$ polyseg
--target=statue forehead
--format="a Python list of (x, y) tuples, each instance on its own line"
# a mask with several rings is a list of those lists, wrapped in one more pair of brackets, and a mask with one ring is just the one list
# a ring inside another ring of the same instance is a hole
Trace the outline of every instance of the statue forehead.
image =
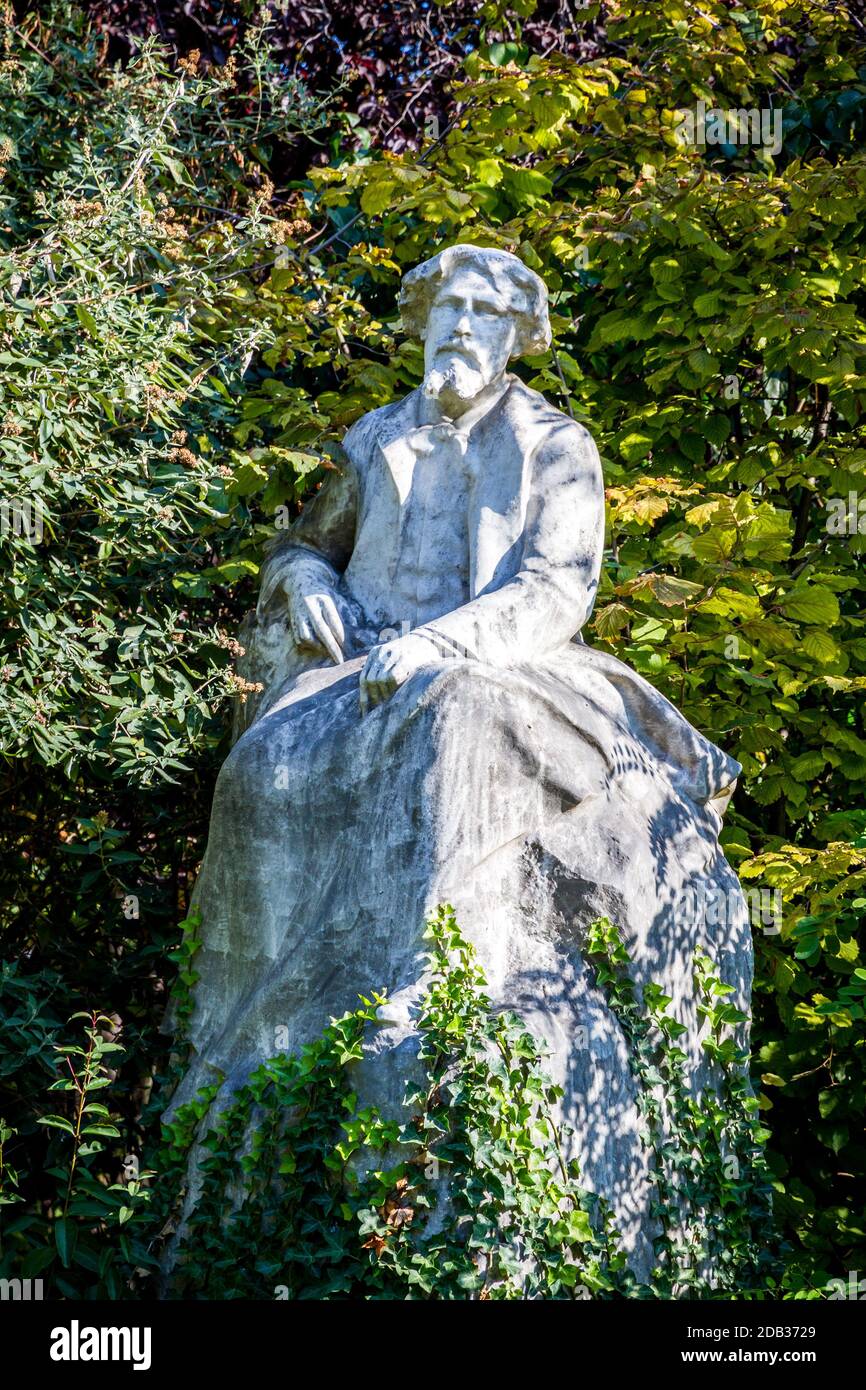
[(464, 263), (455, 265), (444, 273), (441, 281), (434, 293), (434, 301), (444, 294), (457, 292), (493, 295), (499, 298), (503, 298), (502, 290), (491, 273), (482, 265)]

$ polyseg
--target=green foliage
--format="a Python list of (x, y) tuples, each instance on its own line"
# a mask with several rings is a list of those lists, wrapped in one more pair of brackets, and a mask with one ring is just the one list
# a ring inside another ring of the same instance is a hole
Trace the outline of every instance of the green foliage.
[[(43, 1278), (60, 1297), (81, 1297), (82, 1283), (91, 1297), (123, 1297), (135, 1269), (154, 1267), (154, 1260), (137, 1233), (122, 1228), (145, 1207), (149, 1196), (147, 1182), (154, 1174), (140, 1171), (134, 1155), (124, 1157), (122, 1180), (110, 1183), (100, 1181), (106, 1148), (122, 1137), (110, 1108), (96, 1095), (111, 1086), (114, 1076), (112, 1065), (124, 1048), (111, 1038), (117, 1035), (115, 1021), (97, 1014), (78, 1013), (68, 1023), (84, 1018), (85, 1043), (53, 1044), (57, 1077), (46, 1089), (58, 1093), (62, 1108), (40, 1116), (37, 1122), (52, 1134), (48, 1157), (42, 1176), (48, 1186), (44, 1198), (50, 1236), (19, 1191), (20, 1175), (7, 1161), (4, 1154), (17, 1131), (0, 1120), (0, 1207), (13, 1208), (3, 1226), (4, 1246), (0, 1247), (0, 1258), (24, 1278)], [(18, 1054), (23, 1067), (27, 1055)]]
[[(0, 690), (3, 803), (2, 909), (3, 967), (2, 1109), (10, 1129), (5, 1160), (18, 1176), (14, 1242), (7, 1227), (0, 1269), (22, 1258), (32, 1274), (53, 1251), (55, 1135), (38, 1121), (49, 1107), (52, 1046), (70, 1043), (64, 1019), (77, 1009), (107, 1011), (123, 1026), (124, 1064), (110, 1085), (124, 1140), (90, 1156), (77, 1182), (92, 1174), (98, 1197), (120, 1179), (126, 1155), (140, 1156), (154, 1075), (169, 1062), (157, 1030), (206, 821), (214, 768), (225, 745), (225, 711), (240, 682), (231, 666), (244, 598), (230, 592), (240, 573), (252, 593), (253, 559), (232, 560), (249, 531), (249, 510), (234, 481), (230, 440), (259, 329), (249, 308), (248, 267), (285, 253), (286, 240), (298, 236), (303, 206), (273, 207), (264, 162), (326, 132), (327, 107), (277, 70), (261, 32), (222, 70), (200, 77), (192, 64), (175, 76), (152, 43), (125, 71), (104, 66), (104, 48), (86, 30), (76, 7), (58, 4), (36, 40), (2, 19), (0, 81)], [(116, 1294), (116, 1280), (81, 1240), (76, 1257), (51, 1286), (68, 1295)]]
[[(175, 962), (232, 695), (240, 690), (230, 635), (253, 595), (262, 544), (317, 485), (348, 423), (418, 383), (421, 348), (401, 340), (394, 302), (401, 272), (447, 242), (511, 246), (549, 283), (556, 350), (516, 370), (590, 427), (602, 448), (611, 518), (601, 593), (588, 637), (644, 673), (745, 766), (722, 838), (747, 887), (780, 891), (785, 909), (778, 935), (757, 923), (754, 1045), (777, 1214), (789, 1243), (787, 1291), (805, 1296), (866, 1261), (862, 932), (866, 822), (859, 808), (866, 776), (864, 586), (863, 481), (866, 50), (847, 9), (797, 0), (756, 0), (746, 12), (715, 0), (612, 0), (585, 13), (606, 23), (608, 56), (589, 62), (532, 50), (519, 21), (534, 8), (490, 1), (437, 138), (419, 153), (361, 150), (328, 108), (274, 68), (264, 32), (230, 70), (170, 72), (155, 46), (113, 71), (67, 5), (45, 15), (35, 43), (6, 21), (0, 65), (0, 500), (41, 520), (41, 540), (4, 523), (0, 537), (4, 883), (3, 955), (21, 961), (1, 982), (13, 1029), (0, 1055), (8, 1127), (4, 1163), (16, 1170), (32, 1245), (56, 1248), (42, 1212), (48, 1051), (70, 1010), (99, 1008), (122, 1018), (126, 1062), (111, 1087), (127, 1151), (140, 1153), (148, 1121), (142, 1097), (170, 1064), (155, 1030)], [(763, 108), (784, 116), (783, 144), (684, 145), (676, 127), (702, 101), (721, 110)], [(121, 1156), (110, 1149), (87, 1162), (114, 1183)]]
[(630, 1272), (607, 1203), (581, 1187), (576, 1163), (567, 1157), (567, 1130), (553, 1119), (561, 1090), (545, 1075), (540, 1047), (517, 1016), (493, 1011), (472, 946), (462, 937), (452, 909), (443, 906), (429, 924), (431, 978), (418, 1012), (420, 1077), (409, 1082), (406, 1120), (387, 1119), (352, 1090), (353, 1066), (361, 1059), (364, 1035), (385, 998), (378, 994), (333, 1024), (298, 1056), (284, 1054), (264, 1063), (245, 1087), (220, 1103), (218, 1082), (180, 1110), (166, 1129), (168, 1145), (157, 1161), (164, 1202), (183, 1195), (191, 1152), (203, 1182), (194, 1210), (181, 1223), (172, 1292), (186, 1298), (537, 1299), (763, 1295), (776, 1290), (776, 1261), (771, 1251), (756, 1108), (730, 1029), (743, 1018), (721, 1000), (726, 990), (700, 960), (698, 978), (709, 1026), (706, 1043), (724, 1081), (719, 1096), (688, 1094), (668, 1000), (656, 988), (644, 1016), (627, 978), (628, 959), (616, 930), (606, 918), (593, 926), (587, 948), (627, 1035), (657, 1167), (659, 1234), (652, 1283), (640, 1284)]
[[(253, 138), (263, 146), (322, 125), (323, 113), (299, 88), (270, 90), (266, 55), (251, 52), (259, 83), (258, 109), (240, 118), (234, 70), (170, 79), (153, 44), (125, 71), (103, 72), (93, 48), (82, 56), (61, 29), (50, 87), (42, 57), (24, 45), (3, 64), (5, 233), (0, 244), (0, 361), (4, 366), (0, 485), (6, 506), (30, 514), (31, 525), (4, 529), (2, 742), (8, 757), (31, 755), (75, 780), (79, 771), (150, 785), (160, 776), (176, 781), (214, 730), (214, 706), (228, 685), (212, 595), (257, 566), (213, 552), (244, 518), (234, 474), (224, 459), (244, 369), (261, 334), (253, 316), (245, 323), (237, 274), (285, 233), (285, 224), (263, 212), (268, 185), (244, 186), (239, 141)], [(223, 219), (191, 221), (184, 210), (219, 205), (234, 190), (240, 208)]]
[(599, 1201), (579, 1188), (575, 1166), (566, 1162), (549, 1106), (561, 1092), (542, 1073), (538, 1047), (517, 1017), (492, 1014), (472, 947), (462, 939), (451, 911), (442, 908), (428, 928), (433, 976), (419, 1013), (421, 1079), (407, 1097), (409, 1117), (401, 1123), (386, 1118), (352, 1091), (352, 1066), (361, 1059), (364, 1033), (386, 997), (377, 994), (331, 1026), (299, 1055), (281, 1055), (265, 1063), (207, 1127), (219, 1085), (208, 1089), (166, 1126), (168, 1148), (157, 1159), (164, 1196), (183, 1190), (189, 1156), (196, 1142), (204, 1149), (202, 1194), (186, 1224), (172, 1291), (184, 1297), (399, 1298), (467, 1298), (564, 1297), (612, 1290), (621, 1277), (622, 1256), (611, 1251), (609, 1219), (599, 1220)]

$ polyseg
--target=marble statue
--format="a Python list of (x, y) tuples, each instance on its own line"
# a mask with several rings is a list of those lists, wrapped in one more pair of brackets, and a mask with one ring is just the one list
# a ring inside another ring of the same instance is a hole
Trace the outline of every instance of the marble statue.
[[(545, 284), (506, 251), (457, 244), (406, 274), (400, 299), (404, 329), (424, 342), (424, 382), (403, 399), (363, 415), (344, 437), (345, 458), (266, 557), (256, 615), (244, 630), (245, 678), (263, 687), (243, 708), (240, 734), (218, 777), (207, 851), (195, 895), (202, 921), (190, 1068), (178, 1104), (221, 1068), (231, 1088), (282, 1044), (295, 1049), (376, 988), (390, 992), (359, 1073), (373, 1100), (399, 1108), (424, 974), (424, 918), (440, 903), (454, 903), (463, 932), (475, 943), (495, 1004), (515, 1009), (547, 1047), (584, 1181), (609, 1199), (636, 1270), (650, 1259), (650, 1187), (624, 1038), (580, 952), (587, 924), (606, 912), (623, 932), (638, 984), (657, 979), (674, 1002), (697, 1085), (703, 1072), (691, 969), (696, 946), (710, 953), (740, 1008), (748, 1008), (753, 950), (745, 902), (718, 843), (721, 819), (740, 766), (691, 726), (670, 702), (622, 662), (585, 644), (581, 635), (594, 606), (602, 558), (605, 498), (599, 455), (590, 433), (508, 370), (511, 360), (545, 351), (551, 340)], [(696, 913), (695, 902), (723, 901), (722, 913)]]

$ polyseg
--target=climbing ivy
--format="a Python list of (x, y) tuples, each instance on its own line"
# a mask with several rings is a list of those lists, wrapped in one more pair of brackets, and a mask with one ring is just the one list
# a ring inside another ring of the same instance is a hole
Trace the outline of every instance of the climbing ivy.
[[(768, 1216), (768, 1183), (756, 1103), (730, 1030), (743, 1021), (704, 956), (695, 962), (708, 1053), (721, 1080), (717, 1091), (692, 1094), (685, 1080), (686, 1055), (675, 1044), (682, 1027), (669, 1014), (670, 1002), (655, 985), (644, 989), (643, 1009), (628, 976), (628, 958), (616, 928), (603, 918), (588, 933), (587, 952), (627, 1039), (655, 1169), (656, 1267), (648, 1284), (635, 1279), (606, 1201), (582, 1187), (576, 1162), (568, 1156), (568, 1129), (553, 1117), (562, 1091), (545, 1074), (541, 1047), (516, 1015), (493, 1008), (473, 946), (463, 938), (451, 907), (441, 907), (428, 924), (431, 975), (418, 1015), (420, 1081), (409, 1082), (404, 1117), (398, 1121), (361, 1102), (351, 1082), (366, 1034), (386, 996), (374, 993), (298, 1053), (268, 1059), (213, 1118), (219, 1080), (178, 1111), (165, 1129), (165, 1146), (156, 1163), (162, 1194), (161, 1223), (174, 1239), (170, 1290), (175, 1296), (219, 1298), (534, 1299), (761, 1295), (779, 1289)], [(191, 1214), (182, 1211), (191, 1158), (202, 1185)]]
[(702, 951), (695, 952), (694, 975), (699, 1015), (706, 1025), (702, 1046), (719, 1084), (696, 1089), (688, 1080), (689, 1056), (676, 1042), (687, 1030), (671, 1013), (671, 1000), (655, 982), (644, 985), (640, 997), (628, 973), (629, 957), (617, 928), (606, 917), (591, 924), (586, 951), (625, 1035), (641, 1113), (645, 1124), (644, 1138), (653, 1151), (656, 1196), (652, 1209), (661, 1230), (656, 1242), (655, 1290), (665, 1298), (699, 1291), (709, 1278), (710, 1288), (739, 1297), (748, 1286), (771, 1287), (780, 1274), (771, 1223), (771, 1177), (762, 1148), (769, 1133), (759, 1122), (759, 1105), (749, 1082), (747, 1051), (735, 1037), (747, 1018), (726, 999), (733, 989), (714, 974), (710, 958)]

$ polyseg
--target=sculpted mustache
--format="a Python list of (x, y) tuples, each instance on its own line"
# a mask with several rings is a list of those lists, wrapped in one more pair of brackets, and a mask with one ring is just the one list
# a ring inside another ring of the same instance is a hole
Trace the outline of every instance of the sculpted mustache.
[(448, 343), (441, 346), (438, 350), (437, 354), (445, 352), (462, 357), (465, 360), (476, 367), (480, 365), (477, 357), (472, 351), (459, 344)]

